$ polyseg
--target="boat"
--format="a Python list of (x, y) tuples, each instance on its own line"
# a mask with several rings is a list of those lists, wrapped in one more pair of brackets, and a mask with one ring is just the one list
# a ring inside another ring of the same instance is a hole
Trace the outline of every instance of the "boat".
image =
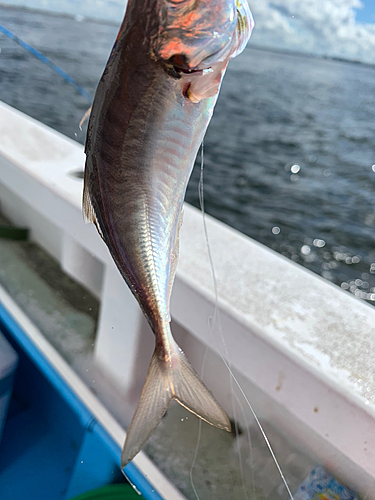
[[(180, 258), (171, 301), (172, 331), (198, 373), (204, 368), (204, 380), (219, 402), (244, 433), (256, 415), (281, 436), (313, 464), (322, 464), (348, 487), (366, 499), (375, 499), (375, 366), (372, 346), (375, 338), (375, 309), (366, 303), (211, 217), (205, 216), (217, 286), (216, 295), (201, 212), (186, 204), (180, 240)], [(12, 225), (28, 229), (31, 241), (57, 262), (62, 272), (85, 290), (99, 305), (99, 316), (94, 325), (92, 348), (86, 357), (81, 352), (73, 359), (38, 326), (38, 320), (0, 280), (0, 329), (20, 358), (14, 381), (14, 391), (0, 448), (0, 492), (6, 462), (12, 461), (12, 421), (24, 419), (18, 439), (28, 448), (6, 482), (20, 488), (16, 495), (1, 498), (22, 498), (35, 486), (31, 479), (40, 471), (57, 489), (32, 498), (70, 498), (91, 488), (123, 480), (119, 465), (120, 450), (143, 383), (153, 348), (153, 338), (138, 306), (115, 267), (107, 249), (93, 226), (84, 224), (81, 211), (84, 153), (81, 145), (5, 104), (0, 102), (0, 210)], [(158, 441), (134, 459), (125, 472), (145, 498), (185, 499), (187, 489), (173, 479), (174, 465), (155, 459), (157, 449), (167, 457), (171, 449), (160, 451)], [(40, 444), (27, 431), (28, 417), (13, 400), (26, 392), (30, 411), (39, 411), (49, 419)], [(185, 424), (185, 413), (171, 424), (179, 433)], [(189, 433), (181, 445), (190, 442), (193, 457), (197, 441)], [(281, 469), (288, 468), (288, 458), (282, 459), (282, 446), (277, 454)], [(101, 379), (99, 386), (92, 383), (92, 373)], [(237, 409), (233, 402), (233, 390), (241, 404)], [(67, 425), (70, 437), (65, 439)], [(31, 452), (39, 446), (38, 454)]]

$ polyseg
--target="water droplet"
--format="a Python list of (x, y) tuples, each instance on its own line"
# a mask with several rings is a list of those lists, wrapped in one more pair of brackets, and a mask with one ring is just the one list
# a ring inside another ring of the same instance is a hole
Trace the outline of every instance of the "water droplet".
[(276, 226), (272, 228), (272, 233), (275, 235), (279, 234), (281, 230), (280, 229), (280, 228)]
[(342, 284), (341, 282), (341, 288), (343, 288), (345, 290), (349, 289), (349, 286), (347, 282), (343, 282)]
[(294, 174), (296, 174), (300, 171), (301, 167), (297, 164), (293, 164), (290, 169), (290, 171)]
[(323, 171), (323, 175), (326, 177), (328, 177), (332, 174), (331, 173), (330, 169), (326, 169)]
[(373, 164), (371, 168), (373, 169), (371, 170), (375, 172), (375, 164)]
[(313, 245), (319, 248), (323, 248), (325, 246), (326, 242), (324, 240), (320, 239), (314, 239), (313, 241)]
[(311, 249), (309, 245), (303, 245), (301, 248), (301, 253), (304, 255), (309, 255), (311, 253)]

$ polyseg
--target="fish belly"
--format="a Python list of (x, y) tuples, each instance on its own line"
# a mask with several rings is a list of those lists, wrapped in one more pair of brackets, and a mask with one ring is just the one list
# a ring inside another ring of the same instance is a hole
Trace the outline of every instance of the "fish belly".
[(173, 279), (171, 263), (174, 256), (180, 215), (187, 185), (197, 152), (212, 114), (214, 99), (207, 99), (198, 105), (191, 102), (183, 96), (180, 81), (171, 77), (156, 63), (151, 61), (141, 66), (141, 71), (126, 69), (126, 73), (113, 80), (106, 90), (108, 98), (93, 108), (92, 115), (101, 117), (99, 128), (102, 132), (91, 139), (92, 154), (87, 153), (91, 163), (91, 178), (88, 182), (91, 201), (104, 239), (118, 267), (140, 304), (155, 332), (161, 330), (169, 319), (169, 303), (170, 283)]

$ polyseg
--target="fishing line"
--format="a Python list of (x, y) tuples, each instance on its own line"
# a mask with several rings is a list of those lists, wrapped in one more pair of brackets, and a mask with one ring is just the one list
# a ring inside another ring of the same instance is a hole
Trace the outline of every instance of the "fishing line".
[[(211, 331), (211, 337), (219, 354), (231, 377), (237, 386), (245, 401), (249, 408), (260, 431), (270, 453), (290, 499), (294, 500), (294, 498), (274, 452), (270, 442), (251, 404), (238, 381), (233, 372), (230, 365), (226, 360), (217, 344), (216, 340)], [(209, 241), (208, 233), (204, 209), (203, 184), (203, 142), (202, 145), (202, 152), (201, 175), (198, 189), (203, 219), (204, 232), (207, 245), (208, 254), (214, 286), (215, 302), (215, 317), (217, 310), (218, 324), (220, 333), (223, 346), (224, 346), (226, 356), (229, 358), (229, 354), (221, 326), (220, 315), (218, 307), (218, 298), (217, 283)]]
[[(295, 500), (288, 485), (272, 447), (262, 426), (253, 408), (244, 392), (237, 379), (233, 373), (227, 361), (226, 361), (219, 348), (214, 337), (212, 337), (216, 347), (223, 361), (234, 381), (240, 391), (246, 402), (255, 420), (258, 427), (259, 428), (268, 448), (276, 466), (280, 476), (283, 482), (289, 496), (291, 500)], [(227, 348), (226, 353), (228, 354)]]
[[(198, 194), (200, 206), (202, 214), (204, 228), (207, 248), (210, 262), (212, 275), (214, 282), (215, 296), (214, 313), (213, 317), (208, 317), (210, 335), (213, 337), (213, 331), (215, 324), (215, 320), (221, 321), (220, 320), (218, 305), (218, 298), (216, 278), (214, 271), (213, 264), (205, 218), (204, 195), (204, 144), (202, 141), (201, 150), (201, 158), (200, 177), (198, 185)], [(244, 414), (243, 408), (237, 396), (234, 392), (232, 380), (230, 376), (231, 401), (235, 424), (235, 430), (236, 438), (238, 438), (238, 427), (235, 408), (233, 399), (233, 395), (235, 396), (241, 411)], [(192, 473), (199, 447), (201, 431), (201, 422), (199, 422), (199, 428), (198, 439), (191, 471), (191, 480), (192, 486), (197, 497), (198, 498), (193, 482)], [(239, 452), (240, 475), (246, 500), (249, 500), (244, 480), (242, 457), (241, 453)], [(204, 361), (202, 364), (202, 368), (201, 379), (203, 376), (203, 372), (208, 348), (206, 344), (204, 357)], [(251, 442), (248, 428), (247, 431), (249, 438), (249, 446), (251, 450)], [(254, 480), (253, 482), (253, 489), (254, 487)]]
[[(191, 485), (197, 500), (200, 500), (200, 496), (199, 498), (194, 482), (193, 477), (193, 471), (196, 462), (200, 444), (201, 436), (202, 424), (202, 420), (198, 418), (198, 431), (197, 442), (193, 459), (189, 474), (190, 478)], [(200, 375), (202, 380), (203, 380), (203, 376), (205, 367), (206, 359), (208, 350), (206, 345), (206, 347), (203, 359), (201, 371)]]
[(54, 63), (46, 56), (26, 42), (21, 39), (5, 27), (0, 24), (0, 33), (2, 33), (9, 38), (26, 50), (39, 60), (50, 68), (61, 77), (87, 100), (91, 105), (92, 101), (92, 98), (90, 94), (64, 70)]
[[(242, 486), (246, 500), (249, 500), (244, 478), (244, 471), (241, 451), (239, 439), (238, 424), (237, 413), (235, 408), (234, 399), (235, 398), (244, 419), (246, 428), (246, 433), (248, 441), (250, 460), (250, 466), (252, 478), (253, 497), (255, 500), (255, 484), (252, 457), (252, 445), (250, 431), (250, 427), (248, 424), (243, 406), (238, 397), (233, 386), (233, 380), (231, 375), (229, 373), (229, 380), (231, 396), (231, 401), (235, 430), (235, 434), (238, 445), (238, 454), (240, 473)], [(218, 300), (217, 287), (216, 289), (214, 321), (217, 320), (223, 343), (225, 346), (222, 330), (220, 314), (218, 307)], [(214, 340), (213, 331), (213, 327), (210, 332), (211, 336)], [(229, 356), (228, 352), (226, 348), (227, 356), (228, 358)], [(219, 353), (221, 357), (220, 350)], [(209, 244), (208, 239), (207, 242)]]
[[(208, 233), (205, 217), (204, 194), (204, 144), (202, 141), (201, 152), (201, 160), (200, 177), (198, 187), (198, 193), (204, 228), (206, 243), (214, 286), (215, 299), (214, 310), (214, 315), (209, 330), (212, 338), (213, 336), (213, 331), (216, 319), (219, 324), (219, 328), (221, 331), (218, 303), (218, 297), (216, 276), (214, 270), (213, 261), (209, 242)], [(242, 406), (234, 392), (233, 383), (231, 376), (230, 379), (231, 401), (235, 425), (235, 432), (237, 440), (238, 438), (238, 427), (235, 408), (234, 406), (233, 395), (235, 396), (243, 413), (244, 413)], [(244, 482), (242, 458), (241, 454), (239, 451), (240, 474), (246, 500), (249, 500)], [(205, 356), (207, 352), (207, 346), (206, 344)], [(251, 441), (248, 442), (251, 449)]]
[(234, 395), (239, 406), (242, 414), (243, 419), (245, 423), (246, 433), (249, 446), (249, 460), (252, 478), (252, 480), (253, 498), (256, 500), (257, 496), (255, 490), (255, 483), (253, 462), (252, 443), (251, 439), (250, 426), (247, 419), (243, 406), (240, 401), (238, 397), (234, 391)]
[[(192, 464), (190, 470), (190, 479), (191, 485), (197, 500), (200, 500), (194, 483), (193, 476), (193, 470), (195, 466), (196, 461), (199, 449), (201, 438), (202, 421), (199, 418), (198, 427), (198, 431), (197, 442), (193, 459)], [(202, 212), (204, 213), (203, 198), (203, 168), (204, 162), (203, 147), (203, 142), (202, 140), (201, 151), (201, 168), (200, 179), (198, 185), (198, 195)], [(208, 349), (207, 345), (206, 345), (204, 354), (202, 364), (200, 375), (201, 379), (203, 380), (204, 373), (207, 355)], [(211, 316), (208, 319), (209, 329), (213, 328), (213, 323), (210, 324)], [(217, 306), (215, 302), (215, 311)]]
[[(243, 491), (246, 498), (246, 500), (249, 500), (244, 479), (244, 474), (242, 458), (241, 446), (239, 438), (238, 425), (238, 421), (234, 403), (233, 398), (234, 396), (237, 402), (244, 417), (244, 412), (242, 406), (238, 397), (232, 389), (232, 383), (231, 385), (231, 394), (232, 408), (234, 421), (236, 440), (237, 450), (239, 461), (240, 473), (242, 484)], [(253, 487), (253, 498), (255, 498), (255, 485), (253, 479), (252, 483)], [(250, 442), (250, 449), (251, 447), (251, 440)]]
[[(255, 483), (252, 453), (252, 445), (250, 427), (248, 423), (244, 408), (237, 395), (233, 386), (233, 374), (229, 371), (229, 378), (231, 394), (231, 399), (235, 428), (235, 432), (236, 438), (239, 444), (238, 426), (236, 413), (233, 398), (235, 397), (243, 417), (245, 423), (246, 433), (249, 449), (250, 467), (252, 478), (253, 498), (255, 498)], [(218, 298), (217, 287), (216, 289), (216, 304), (215, 313), (217, 310), (217, 318), (219, 331), (221, 335), (221, 339), (226, 351), (226, 355), (229, 360), (229, 354), (223, 333), (221, 322), (220, 311), (218, 307)], [(248, 498), (244, 479), (243, 470), (242, 457), (240, 447), (238, 447), (238, 453), (242, 486), (247, 500)], [(211, 331), (211, 336), (215, 344), (222, 359), (224, 359), (217, 345), (213, 335), (213, 331)], [(213, 266), (213, 261), (211, 261), (211, 265)], [(213, 273), (215, 269), (212, 267)]]

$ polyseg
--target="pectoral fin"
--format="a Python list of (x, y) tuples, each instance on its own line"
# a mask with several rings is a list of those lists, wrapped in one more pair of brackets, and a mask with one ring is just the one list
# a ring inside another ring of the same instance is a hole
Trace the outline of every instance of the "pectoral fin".
[(201, 75), (196, 75), (191, 78), (190, 86), (186, 89), (186, 94), (190, 101), (194, 103), (197, 103), (204, 99), (216, 96), (219, 92), (222, 80), (228, 64), (228, 58), (224, 62), (220, 62), (215, 64), (208, 70)]

